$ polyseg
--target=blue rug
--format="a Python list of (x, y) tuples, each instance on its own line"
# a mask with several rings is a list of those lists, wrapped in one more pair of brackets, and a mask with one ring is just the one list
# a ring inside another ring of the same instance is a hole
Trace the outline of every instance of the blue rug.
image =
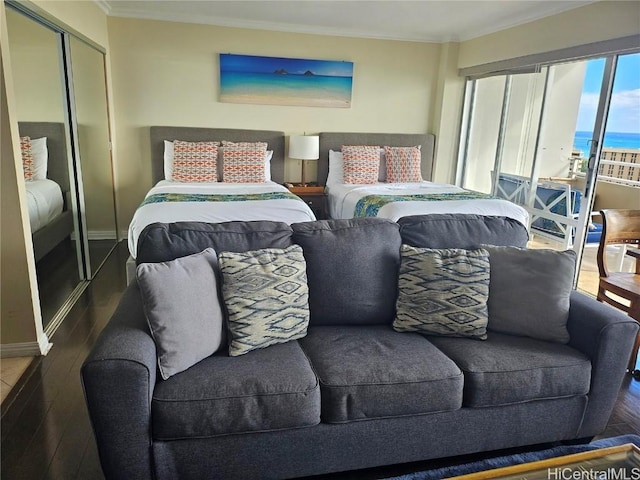
[(622, 436), (614, 437), (598, 440), (588, 444), (576, 445), (565, 445), (538, 451), (503, 456), (455, 466), (441, 468), (408, 474), (388, 479), (389, 480), (438, 480), (444, 478), (472, 473), (497, 468), (525, 463), (534, 461), (609, 447), (628, 443), (632, 443), (640, 447), (640, 436), (636, 435), (624, 435)]

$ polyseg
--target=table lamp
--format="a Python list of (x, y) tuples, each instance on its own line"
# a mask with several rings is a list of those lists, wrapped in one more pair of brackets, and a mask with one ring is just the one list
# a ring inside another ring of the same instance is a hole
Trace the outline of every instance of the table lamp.
[(319, 136), (291, 135), (289, 142), (289, 150), (288, 154), (289, 158), (302, 160), (302, 167), (301, 178), (302, 186), (306, 186), (305, 171), (305, 162), (308, 160), (317, 161), (319, 158)]

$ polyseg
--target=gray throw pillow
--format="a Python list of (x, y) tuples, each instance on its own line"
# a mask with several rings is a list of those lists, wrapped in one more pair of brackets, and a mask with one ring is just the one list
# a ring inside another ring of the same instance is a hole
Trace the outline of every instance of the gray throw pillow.
[(483, 245), (490, 255), (491, 271), (490, 292), (488, 304), (489, 314), (489, 330), (560, 343), (569, 343), (569, 334), (567, 328), (570, 299), (576, 265), (576, 254), (573, 250), (559, 251), (544, 249), (523, 249), (515, 247), (500, 247)]
[(289, 341), (306, 336), (309, 320), (309, 311), (306, 263), (300, 245), (293, 245), (284, 249), (276, 249), (270, 248), (245, 252), (221, 252), (218, 258), (222, 279), (222, 292), (228, 315), (228, 329), (230, 338), (229, 349), (229, 356), (239, 356), (254, 350)]
[(399, 332), (413, 331), (434, 335), (487, 339), (486, 329), (488, 320), (487, 303), (489, 292), (490, 271), (489, 256), (485, 250), (439, 249), (418, 248), (402, 244), (401, 253), (401, 262), (398, 287), (399, 291), (396, 307), (397, 313), (392, 327)]
[(144, 311), (157, 349), (158, 363), (161, 376), (165, 380), (179, 372), (183, 371), (216, 352), (222, 344), (223, 328), (223, 315), (219, 300), (215, 268), (217, 264), (216, 253), (211, 247), (202, 252), (163, 263), (142, 263), (137, 268), (137, 278), (141, 293)]

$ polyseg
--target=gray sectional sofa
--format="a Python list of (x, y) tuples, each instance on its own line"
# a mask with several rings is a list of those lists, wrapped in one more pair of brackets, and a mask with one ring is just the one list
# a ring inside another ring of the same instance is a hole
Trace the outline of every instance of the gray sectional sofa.
[(158, 370), (156, 346), (150, 333), (138, 284), (129, 285), (118, 307), (82, 367), (82, 381), (105, 477), (115, 479), (291, 478), (551, 442), (591, 438), (603, 431), (613, 408), (638, 327), (632, 319), (580, 293), (571, 292), (567, 327), (570, 339), (567, 344), (491, 331), (491, 317), (487, 340), (398, 333), (391, 326), (396, 310), (401, 243), (433, 248), (475, 248), (482, 244), (525, 246), (528, 232), (518, 224), (503, 218), (468, 215), (429, 215), (403, 218), (396, 223), (381, 219), (331, 220), (288, 225), (274, 222), (254, 222), (153, 224), (140, 238), (137, 262), (165, 262), (213, 247), (218, 252), (301, 246), (306, 261), (310, 323), (305, 337), (232, 357), (223, 349), (184, 371), (162, 381)]

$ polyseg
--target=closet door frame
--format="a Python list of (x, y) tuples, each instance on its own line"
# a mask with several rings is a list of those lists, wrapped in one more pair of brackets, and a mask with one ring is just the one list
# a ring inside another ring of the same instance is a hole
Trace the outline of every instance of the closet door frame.
[[(71, 60), (71, 38), (75, 38), (100, 53), (103, 58), (102, 64), (105, 81), (105, 94), (108, 98), (106, 79), (105, 50), (90, 39), (59, 24), (52, 18), (47, 18), (47, 14), (32, 10), (29, 6), (16, 0), (4, 0), (5, 5), (54, 32), (57, 36), (58, 50), (64, 107), (65, 137), (66, 145), (69, 156), (67, 163), (68, 168), (74, 227), (77, 243), (76, 251), (79, 279), (79, 283), (66, 299), (44, 329), (45, 335), (50, 339), (88, 285), (95, 272), (91, 272), (86, 217), (85, 191), (83, 187), (81, 158), (80, 154), (77, 117)], [(117, 244), (118, 239), (112, 153), (109, 147), (109, 152), (113, 205), (113, 211), (116, 233), (113, 249)], [(107, 121), (109, 136), (109, 145), (111, 145), (111, 125), (107, 109)], [(107, 98), (107, 108), (109, 103)]]

